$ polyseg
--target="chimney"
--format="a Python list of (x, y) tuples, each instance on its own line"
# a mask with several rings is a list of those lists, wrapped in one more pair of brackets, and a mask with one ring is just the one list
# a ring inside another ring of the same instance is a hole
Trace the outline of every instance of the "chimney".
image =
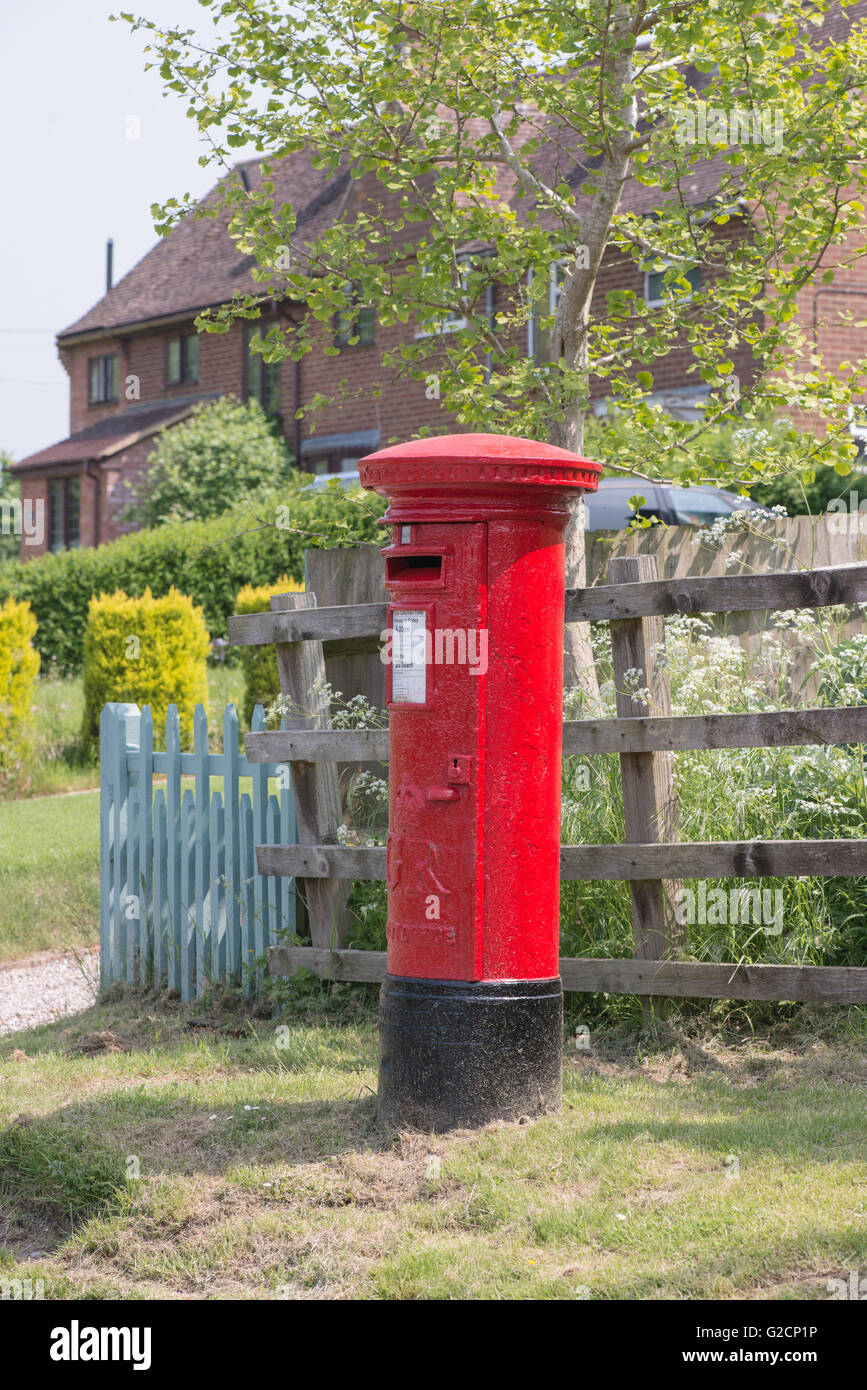
[(106, 243), (106, 259), (105, 263), (106, 269), (106, 293), (110, 291), (113, 285), (113, 241), (110, 237)]

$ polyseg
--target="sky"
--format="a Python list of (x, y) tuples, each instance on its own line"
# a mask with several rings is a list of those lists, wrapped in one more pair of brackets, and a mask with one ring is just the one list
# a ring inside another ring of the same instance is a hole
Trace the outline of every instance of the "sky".
[[(105, 290), (105, 242), (113, 238), (115, 282), (139, 260), (157, 240), (150, 214), (151, 203), (187, 193), (200, 197), (216, 182), (217, 172), (197, 165), (203, 149), (180, 96), (164, 94), (158, 71), (144, 72), (146, 35), (107, 17), (125, 8), (163, 23), (202, 27), (203, 9), (193, 0), (32, 0), (0, 7), (0, 127), (2, 146), (0, 185), (0, 247), (4, 277), (0, 316), (0, 446), (17, 460), (68, 435), (69, 407), (68, 378), (58, 359), (53, 336), (98, 302)], [(254, 152), (238, 150), (239, 161)]]

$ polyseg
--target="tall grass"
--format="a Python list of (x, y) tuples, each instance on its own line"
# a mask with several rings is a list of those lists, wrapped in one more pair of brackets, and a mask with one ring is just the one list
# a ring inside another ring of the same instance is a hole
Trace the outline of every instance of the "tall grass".
[[(845, 838), (865, 835), (867, 804), (862, 746), (686, 751), (674, 755), (682, 841)], [(819, 689), (811, 704), (867, 704), (867, 635), (840, 639), (844, 612), (825, 609), (820, 617), (802, 611), (780, 614), (751, 654), (734, 640), (717, 635), (705, 619), (681, 617), (666, 620), (665, 658), (675, 715), (771, 710), (804, 705), (806, 689)], [(705, 881), (708, 902), (713, 890), (749, 887), (782, 891), (783, 912), (774, 932), (753, 921), (712, 920), (731, 912), (708, 910), (706, 922), (685, 922), (685, 953), (694, 960), (855, 965), (867, 964), (867, 878), (762, 879), (749, 885), (733, 879)], [(564, 882), (561, 900), (561, 948), (563, 955), (626, 956), (632, 949), (629, 885), (621, 882)], [(625, 837), (618, 756), (565, 759), (561, 834), (565, 844), (612, 843)], [(592, 708), (577, 690), (566, 694), (567, 717), (606, 717), (615, 714), (609, 632), (600, 626), (594, 634), (601, 680), (600, 703)], [(796, 685), (793, 649), (805, 645), (809, 655), (807, 681)]]

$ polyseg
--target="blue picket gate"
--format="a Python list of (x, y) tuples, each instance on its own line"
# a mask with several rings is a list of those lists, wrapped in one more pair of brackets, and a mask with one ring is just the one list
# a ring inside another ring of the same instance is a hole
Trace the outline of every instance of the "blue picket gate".
[[(194, 752), (181, 752), (178, 709), (171, 704), (166, 719), (165, 752), (155, 751), (151, 708), (112, 702), (102, 710), (100, 726), (100, 987), (116, 982), (176, 989), (185, 1001), (202, 994), (209, 983), (229, 982), (241, 986), (248, 995), (258, 991), (261, 962), (278, 931), (295, 931), (295, 880), (258, 875), (254, 845), (297, 843), (289, 765), (249, 764), (238, 748), (238, 717), (233, 705), (225, 708), (222, 729), (223, 752), (209, 752), (207, 714), (200, 704), (194, 712)], [(257, 705), (251, 722), (254, 732), (265, 728), (264, 711)], [(269, 779), (277, 778), (279, 795), (269, 794)], [(154, 775), (165, 774), (165, 787), (154, 788)], [(241, 791), (241, 778), (252, 778), (251, 792)], [(210, 788), (214, 777), (223, 778), (223, 790)], [(182, 787), (183, 776), (193, 776), (195, 785)]]

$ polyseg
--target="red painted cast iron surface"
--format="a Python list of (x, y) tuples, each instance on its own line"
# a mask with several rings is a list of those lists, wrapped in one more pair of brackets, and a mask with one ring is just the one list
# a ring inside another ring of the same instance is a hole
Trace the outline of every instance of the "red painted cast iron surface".
[(558, 974), (559, 876), (565, 529), (576, 492), (596, 489), (600, 467), (566, 451), (509, 436), (457, 435), (403, 444), (360, 461), (362, 483), (388, 497), (393, 540), (385, 550), (392, 657), (388, 670), (390, 729), (390, 823), (387, 848), (389, 974), (415, 978), (473, 981), (552, 978)]

